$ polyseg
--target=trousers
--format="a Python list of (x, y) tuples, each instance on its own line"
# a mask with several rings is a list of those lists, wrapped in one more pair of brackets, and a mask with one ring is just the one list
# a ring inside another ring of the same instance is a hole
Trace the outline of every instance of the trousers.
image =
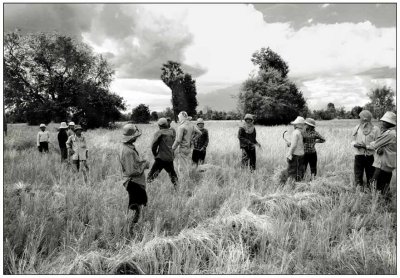
[(390, 183), (392, 176), (392, 172), (388, 172), (381, 170), (383, 169), (376, 168), (375, 169), (371, 182), (375, 184), (377, 190), (380, 191), (381, 191), (382, 194), (387, 194), (389, 191), (390, 187)]
[(375, 168), (372, 166), (374, 161), (374, 157), (372, 155), (370, 156), (360, 155), (356, 155), (354, 161), (354, 167), (355, 185), (358, 186), (364, 186), (363, 180), (364, 172), (364, 170), (366, 175), (367, 181), (367, 186), (369, 185), (372, 178), (374, 174)]
[(174, 185), (177, 185), (178, 178), (175, 170), (174, 167), (173, 161), (164, 161), (158, 158), (156, 158), (154, 163), (148, 174), (147, 178), (148, 182), (152, 182), (159, 174), (163, 169), (169, 174), (171, 181)]
[(241, 163), (244, 168), (250, 167), (250, 170), (253, 171), (256, 169), (256, 152), (255, 148), (242, 148), (242, 158)]
[(287, 159), (288, 163), (288, 167), (287, 170), (288, 174), (288, 178), (291, 178), (295, 180), (296, 181), (300, 181), (303, 179), (304, 175), (304, 156), (292, 155), (292, 159), (291, 160)]
[(305, 153), (304, 156), (304, 171), (305, 173), (309, 164), (310, 166), (311, 175), (316, 176), (317, 174), (317, 154), (316, 152), (312, 152), (310, 153)]
[(196, 164), (203, 164), (205, 159), (206, 153), (206, 151), (202, 151), (194, 149), (192, 155), (192, 161)]

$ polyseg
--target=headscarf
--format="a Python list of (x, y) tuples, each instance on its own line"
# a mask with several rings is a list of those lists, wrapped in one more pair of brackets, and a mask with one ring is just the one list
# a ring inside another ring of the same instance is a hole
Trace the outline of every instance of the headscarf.
[(359, 115), (361, 122), (353, 135), (354, 136), (356, 135), (359, 129), (361, 129), (364, 135), (366, 135), (370, 134), (373, 128), (372, 120), (372, 116), (371, 112), (367, 110), (362, 110)]
[[(255, 128), (254, 125), (254, 119), (252, 115), (248, 114), (246, 114), (245, 119), (245, 121), (243, 127), (246, 133), (251, 134), (253, 133)], [(246, 119), (250, 119), (253, 121), (249, 122), (246, 122)]]
[(185, 111), (181, 111), (178, 115), (178, 120), (180, 124), (182, 124), (187, 121), (190, 121), (192, 118), (190, 116), (189, 117)]

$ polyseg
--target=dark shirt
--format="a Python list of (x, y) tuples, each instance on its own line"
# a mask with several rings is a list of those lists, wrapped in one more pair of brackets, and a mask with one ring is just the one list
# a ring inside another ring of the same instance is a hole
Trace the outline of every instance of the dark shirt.
[(257, 143), (256, 136), (256, 129), (254, 129), (254, 132), (249, 134), (250, 133), (246, 133), (245, 129), (242, 127), (240, 127), (239, 130), (238, 136), (240, 144), (240, 148), (251, 149), (253, 149), (255, 144)]
[(310, 131), (305, 131), (302, 133), (303, 137), (304, 147), (304, 152), (307, 153), (315, 153), (316, 151), (315, 147), (316, 141), (316, 139), (320, 139), (320, 142), (324, 144), (325, 140), (317, 131), (313, 130), (308, 130)]
[(152, 144), (152, 152), (155, 158), (158, 158), (164, 161), (173, 161), (174, 157), (174, 152), (173, 154), (172, 146), (175, 140), (175, 131), (172, 129), (161, 129), (155, 133), (154, 138)]
[(62, 148), (66, 148), (66, 143), (68, 139), (68, 137), (67, 132), (63, 129), (59, 131), (58, 136), (59, 147)]
[(207, 129), (206, 129), (199, 130), (203, 133), (201, 135), (195, 138), (194, 143), (194, 149), (197, 150), (201, 150), (204, 146), (204, 149), (207, 148), (209, 142), (209, 138), (208, 131)]

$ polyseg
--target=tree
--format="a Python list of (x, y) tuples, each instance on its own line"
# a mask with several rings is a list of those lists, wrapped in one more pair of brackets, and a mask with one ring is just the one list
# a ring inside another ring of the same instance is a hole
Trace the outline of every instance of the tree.
[(150, 111), (148, 106), (143, 104), (140, 104), (132, 110), (132, 121), (135, 123), (149, 123), (151, 115), (150, 116)]
[(328, 103), (327, 107), (327, 111), (326, 112), (330, 114), (330, 119), (334, 119), (336, 116), (337, 112), (334, 104), (332, 103)]
[(359, 114), (363, 109), (362, 107), (358, 106), (354, 106), (351, 111), (351, 114), (352, 118), (357, 119), (359, 118)]
[(253, 64), (258, 65), (261, 69), (266, 71), (271, 68), (272, 68), (280, 72), (283, 78), (287, 77), (288, 71), (289, 73), (289, 68), (287, 64), (278, 54), (273, 51), (268, 47), (267, 49), (265, 48), (261, 48), (261, 50), (254, 53), (253, 54), (251, 60)]
[(120, 117), (120, 110), (125, 110), (125, 105), (122, 98), (110, 92), (109, 88), (114, 72), (102, 55), (94, 55), (88, 45), (75, 41), (70, 37), (54, 33), (46, 33), (30, 34), (23, 36), (17, 33), (7, 33), (4, 39), (4, 95), (5, 105), (10, 113), (22, 117), (30, 124), (47, 123), (51, 120), (57, 121), (65, 121), (77, 118), (79, 123), (89, 128), (106, 126)]
[(177, 116), (181, 111), (185, 111), (191, 116), (196, 116), (196, 108), (198, 104), (196, 96), (197, 94), (196, 88), (195, 81), (189, 73), (184, 73), (179, 62), (169, 61), (160, 69), (162, 70), (161, 79), (172, 91), (172, 103), (174, 116), (174, 120), (177, 121)]
[(151, 112), (151, 113), (150, 117), (151, 121), (157, 121), (159, 118), (158, 113), (155, 111)]
[(384, 86), (380, 88), (379, 87), (372, 89), (368, 95), (369, 99), (370, 97), (370, 101), (364, 108), (368, 110), (373, 114), (374, 118), (378, 119), (382, 117), (386, 111), (394, 111), (395, 109), (394, 98), (394, 93), (393, 91), (390, 87)]
[(306, 103), (301, 91), (299, 91), (296, 85), (283, 76), (282, 72), (273, 67), (266, 68), (261, 68), (256, 76), (250, 78), (243, 83), (239, 97), (239, 105), (243, 113), (250, 113), (256, 116), (256, 122), (260, 124), (266, 125), (287, 124), (296, 118), (299, 114), (304, 116), (305, 111), (308, 111)]

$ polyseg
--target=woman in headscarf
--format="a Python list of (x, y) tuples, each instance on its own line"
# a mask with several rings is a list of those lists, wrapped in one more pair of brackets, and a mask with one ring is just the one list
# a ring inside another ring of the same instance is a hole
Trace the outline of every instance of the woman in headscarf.
[(191, 118), (187, 114), (185, 111), (181, 111), (178, 115), (178, 119), (179, 121), (176, 133), (176, 137), (174, 142), (172, 146), (172, 150), (177, 152), (175, 154), (177, 159), (178, 165), (178, 171), (182, 171), (182, 168), (188, 169), (191, 165), (191, 144), (192, 140), (201, 135), (202, 133), (195, 125), (190, 122)]
[(354, 129), (352, 134), (353, 140), (351, 143), (354, 148), (354, 167), (355, 185), (363, 187), (364, 185), (363, 180), (364, 170), (366, 175), (367, 181), (367, 185), (368, 187), (374, 172), (374, 167), (372, 166), (374, 161), (374, 151), (372, 147), (371, 149), (370, 143), (376, 140), (380, 133), (379, 127), (372, 125), (372, 116), (371, 112), (367, 110), (362, 110), (359, 115), (360, 119), (360, 123)]
[(256, 153), (255, 146), (261, 147), (261, 145), (257, 142), (256, 137), (256, 130), (254, 124), (254, 117), (250, 114), (246, 114), (244, 118), (245, 122), (243, 126), (239, 128), (238, 137), (240, 143), (240, 147), (242, 151), (242, 162), (241, 160), (242, 167), (250, 167), (250, 171), (253, 172), (256, 168)]
[(139, 219), (142, 207), (147, 205), (146, 183), (144, 170), (149, 168), (149, 162), (142, 158), (139, 154), (134, 144), (141, 133), (134, 124), (126, 124), (123, 128), (123, 138), (119, 158), (122, 168), (122, 173), (125, 180), (123, 184), (127, 191), (129, 196), (128, 211), (132, 210), (134, 213), (133, 223), (137, 223)]

